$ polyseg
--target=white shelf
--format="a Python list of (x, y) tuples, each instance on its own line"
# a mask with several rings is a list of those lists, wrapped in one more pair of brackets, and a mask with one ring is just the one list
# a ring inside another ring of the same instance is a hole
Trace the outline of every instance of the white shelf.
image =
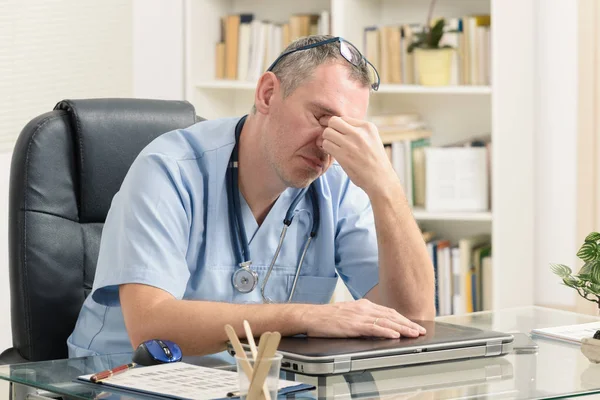
[(430, 212), (421, 208), (413, 208), (413, 215), (416, 220), (445, 221), (492, 221), (492, 212), (488, 211), (482, 212)]
[(492, 91), (490, 86), (440, 86), (432, 87), (416, 85), (386, 84), (381, 84), (377, 93), (403, 93), (426, 94), (453, 94), (476, 95), (489, 95)]
[[(382, 84), (377, 93), (402, 93), (406, 94), (410, 93), (417, 94), (453, 94), (476, 95), (484, 95), (491, 94), (491, 86), (448, 86), (430, 87), (415, 85)], [(212, 80), (199, 82), (196, 87), (200, 89), (246, 90), (254, 90), (256, 87), (256, 82), (250, 82), (230, 80)]]
[(256, 87), (256, 82), (245, 81), (227, 80), (213, 80), (209, 81), (202, 81), (195, 86), (200, 89), (213, 89), (236, 90), (254, 90)]

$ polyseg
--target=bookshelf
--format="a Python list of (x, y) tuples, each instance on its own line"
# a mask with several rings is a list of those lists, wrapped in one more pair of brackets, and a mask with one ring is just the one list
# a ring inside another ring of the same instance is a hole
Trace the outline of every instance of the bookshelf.
[(480, 212), (431, 212), (419, 207), (413, 207), (413, 216), (418, 221), (473, 221), (492, 222), (492, 212), (488, 211)]
[[(415, 94), (446, 94), (450, 95), (454, 94), (459, 95), (491, 95), (491, 86), (448, 86), (428, 87), (417, 85), (387, 84), (382, 84), (377, 93)], [(231, 80), (208, 80), (199, 82), (196, 86), (197, 90), (210, 89), (237, 90), (244, 90), (253, 91), (256, 86), (256, 82), (250, 82)]]
[[(422, 228), (442, 233), (455, 242), (464, 235), (484, 233), (491, 235), (493, 251), (492, 299), (494, 309), (533, 304), (534, 245), (533, 190), (535, 185), (533, 169), (534, 105), (534, 40), (535, 0), (446, 0), (437, 2), (435, 16), (450, 18), (476, 14), (491, 14), (493, 30), (491, 52), (492, 85), (463, 85), (436, 87), (400, 84), (382, 84), (379, 91), (372, 96), (369, 112), (373, 115), (415, 111), (426, 120), (432, 131), (431, 145), (438, 146), (491, 132), (493, 145), (491, 160), (493, 210), (478, 212), (430, 212), (416, 207), (412, 213)], [(255, 81), (215, 80), (215, 45), (221, 38), (220, 18), (228, 14), (253, 13), (256, 19), (283, 22), (292, 14), (330, 12), (331, 34), (346, 38), (362, 50), (364, 27), (419, 22), (424, 21), (429, 2), (420, 0), (311, 0), (300, 2), (289, 0), (254, 1), (250, 0), (184, 0), (185, 24), (185, 98), (195, 105), (198, 114), (206, 118), (237, 116), (247, 113), (252, 105)], [(349, 295), (341, 285), (336, 292), (336, 300), (348, 299)]]

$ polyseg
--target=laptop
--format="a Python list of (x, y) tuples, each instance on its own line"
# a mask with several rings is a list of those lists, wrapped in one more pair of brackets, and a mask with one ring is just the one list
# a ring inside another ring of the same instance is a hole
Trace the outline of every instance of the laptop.
[[(501, 356), (511, 351), (514, 338), (511, 334), (434, 321), (414, 321), (427, 329), (427, 334), (418, 338), (383, 339), (379, 338), (315, 338), (302, 335), (282, 338), (278, 350), (283, 356), (281, 370), (316, 376), (412, 365), (475, 358)], [(236, 355), (230, 343), (227, 351), (232, 355)], [(249, 351), (249, 345), (243, 342), (243, 347)]]
[[(451, 397), (452, 390), (459, 390), (465, 386), (488, 385), (514, 379), (512, 363), (505, 357), (488, 357), (469, 360), (416, 365), (406, 368), (383, 369), (331, 376), (327, 376), (327, 398), (368, 398), (373, 399), (391, 396), (398, 399), (422, 396), (431, 399)], [(509, 393), (511, 397), (518, 393), (517, 389), (511, 389), (512, 384), (503, 385), (502, 395)], [(486, 392), (474, 392), (481, 395)], [(424, 392), (429, 393), (423, 396)]]

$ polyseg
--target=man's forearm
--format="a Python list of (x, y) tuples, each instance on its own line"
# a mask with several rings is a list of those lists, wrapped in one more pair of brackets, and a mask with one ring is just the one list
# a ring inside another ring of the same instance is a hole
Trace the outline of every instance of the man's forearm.
[(144, 312), (133, 317), (132, 329), (128, 329), (132, 342), (135, 346), (145, 340), (156, 338), (171, 340), (180, 345), (184, 354), (199, 355), (214, 353), (224, 350), (227, 340), (224, 328), (225, 324), (232, 324), (239, 337), (246, 337), (241, 321), (248, 320), (253, 332), (257, 336), (267, 331), (277, 331), (285, 336), (307, 332), (302, 322), (302, 314), (307, 305), (257, 304), (235, 304), (215, 302), (167, 299), (155, 304)]
[(414, 319), (433, 319), (435, 315), (434, 294), (434, 278), (433, 267), (420, 230), (413, 218), (410, 207), (405, 200), (405, 196), (399, 183), (387, 189), (385, 193), (380, 194), (371, 198), (371, 203), (374, 215), (377, 235), (379, 262), (379, 273), (378, 296), (385, 306), (394, 308), (409, 318)]

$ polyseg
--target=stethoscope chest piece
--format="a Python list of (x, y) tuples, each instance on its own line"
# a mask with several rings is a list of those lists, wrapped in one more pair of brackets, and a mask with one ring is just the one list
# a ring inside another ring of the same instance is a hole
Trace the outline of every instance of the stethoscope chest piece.
[(242, 263), (240, 268), (235, 271), (232, 277), (232, 282), (234, 287), (241, 293), (248, 293), (254, 290), (258, 282), (258, 275), (255, 270), (250, 269), (246, 263)]

